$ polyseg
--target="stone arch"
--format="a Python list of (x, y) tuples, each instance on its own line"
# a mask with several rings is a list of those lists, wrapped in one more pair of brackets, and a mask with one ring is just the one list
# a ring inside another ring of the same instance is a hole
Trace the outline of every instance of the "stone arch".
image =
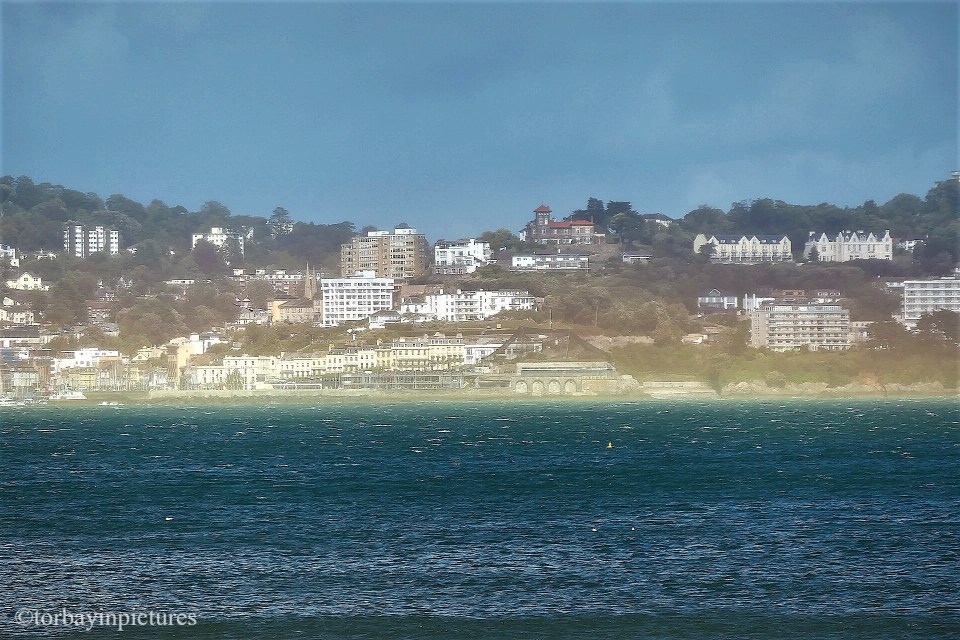
[(547, 385), (547, 389), (548, 393), (553, 394), (557, 394), (561, 393), (561, 385), (559, 381), (555, 379), (549, 381)]
[(528, 386), (526, 381), (522, 380), (518, 380), (515, 385), (515, 392), (524, 394), (528, 393)]
[(533, 395), (540, 396), (544, 395), (545, 386), (541, 380), (535, 380), (531, 387), (531, 391)]
[(573, 394), (577, 392), (577, 386), (575, 381), (571, 379), (567, 379), (564, 384), (564, 394)]

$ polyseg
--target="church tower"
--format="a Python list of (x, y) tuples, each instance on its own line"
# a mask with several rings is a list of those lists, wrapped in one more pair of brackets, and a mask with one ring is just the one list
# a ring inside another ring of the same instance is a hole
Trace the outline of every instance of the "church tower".
[(306, 265), (306, 270), (304, 280), (303, 298), (307, 300), (313, 300), (315, 295), (315, 285), (314, 278), (310, 271), (309, 262)]

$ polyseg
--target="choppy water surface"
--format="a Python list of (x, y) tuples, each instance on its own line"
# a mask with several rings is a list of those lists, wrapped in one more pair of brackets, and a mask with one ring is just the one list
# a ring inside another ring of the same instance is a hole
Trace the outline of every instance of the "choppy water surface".
[[(0, 434), (0, 635), (37, 633), (12, 624), (17, 609), (191, 611), (199, 619), (189, 637), (787, 637), (943, 637), (960, 632), (960, 410), (949, 400), (851, 401), (386, 404), (157, 407), (45, 407), (4, 410)], [(183, 630), (151, 629), (147, 637), (179, 637)]]

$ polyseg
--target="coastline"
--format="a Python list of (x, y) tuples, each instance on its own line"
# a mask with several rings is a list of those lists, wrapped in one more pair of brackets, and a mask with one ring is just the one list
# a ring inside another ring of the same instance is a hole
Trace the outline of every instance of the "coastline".
[(432, 390), (428, 391), (391, 391), (367, 389), (339, 390), (308, 389), (302, 390), (169, 390), (145, 392), (87, 392), (87, 400), (52, 401), (46, 406), (99, 406), (103, 402), (120, 403), (105, 408), (128, 405), (175, 405), (187, 403), (220, 404), (254, 404), (263, 402), (300, 404), (313, 403), (436, 402), (484, 401), (501, 402), (535, 402), (550, 403), (695, 400), (718, 401), (744, 401), (777, 398), (817, 399), (906, 398), (960, 399), (960, 390), (943, 387), (941, 383), (918, 383), (910, 385), (888, 385), (882, 388), (860, 384), (850, 384), (838, 387), (829, 387), (824, 383), (787, 384), (782, 387), (769, 387), (758, 381), (727, 384), (719, 393), (712, 389), (695, 388), (691, 389), (679, 388), (646, 392), (638, 391), (622, 394), (524, 395), (489, 389)]

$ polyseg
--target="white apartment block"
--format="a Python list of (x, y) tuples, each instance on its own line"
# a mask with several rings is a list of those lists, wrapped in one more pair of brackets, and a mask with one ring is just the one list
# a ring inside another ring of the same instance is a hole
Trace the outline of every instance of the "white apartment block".
[(400, 308), (400, 312), (414, 315), (423, 320), (436, 320), (450, 322), (464, 322), (484, 320), (504, 311), (531, 310), (536, 307), (536, 298), (524, 290), (466, 291), (458, 290), (454, 293), (429, 294), (420, 299), (405, 300)]
[(589, 267), (589, 254), (561, 254), (526, 254), (513, 256), (511, 264), (511, 271), (587, 271)]
[(907, 326), (913, 328), (921, 316), (941, 310), (947, 310), (960, 313), (960, 272), (955, 272), (955, 276), (936, 279), (927, 279), (907, 280), (903, 281), (902, 315), (903, 323)]
[(751, 312), (751, 347), (766, 347), (776, 351), (796, 350), (806, 345), (810, 350), (842, 350), (850, 347), (850, 326), (849, 311), (839, 305), (831, 304), (787, 304), (770, 303), (762, 304)]
[(328, 327), (365, 319), (376, 312), (393, 308), (393, 299), (394, 279), (378, 277), (372, 271), (359, 271), (354, 277), (340, 278), (324, 278), (320, 279), (322, 299), (322, 325)]
[(67, 223), (64, 232), (64, 248), (67, 253), (78, 258), (85, 258), (94, 253), (101, 252), (111, 255), (119, 255), (119, 231), (101, 226), (87, 227), (73, 223)]
[(793, 260), (791, 243), (789, 237), (785, 235), (715, 235), (707, 236), (701, 233), (695, 237), (693, 247), (694, 253), (699, 255), (703, 247), (708, 244), (714, 245), (710, 258), (711, 262), (725, 264), (753, 264), (767, 262), (784, 262)]
[(825, 233), (810, 232), (809, 237), (804, 249), (804, 256), (808, 258), (815, 247), (817, 249), (818, 260), (822, 262), (844, 262), (854, 260), (874, 259), (879, 260), (893, 260), (893, 240), (888, 229), (884, 235), (869, 233), (862, 231), (844, 231), (831, 238)]
[(205, 241), (215, 246), (221, 250), (230, 238), (237, 240), (241, 256), (244, 252), (244, 234), (238, 231), (233, 230), (220, 227), (212, 227), (209, 233), (196, 233), (192, 234), (192, 240), (191, 249), (196, 247), (197, 243), (201, 241)]
[(478, 242), (472, 238), (468, 240), (459, 240), (451, 242), (438, 241), (434, 248), (434, 272), (439, 275), (460, 274), (466, 274), (473, 273), (478, 268), (489, 264), (492, 259), (492, 251), (490, 243)]

